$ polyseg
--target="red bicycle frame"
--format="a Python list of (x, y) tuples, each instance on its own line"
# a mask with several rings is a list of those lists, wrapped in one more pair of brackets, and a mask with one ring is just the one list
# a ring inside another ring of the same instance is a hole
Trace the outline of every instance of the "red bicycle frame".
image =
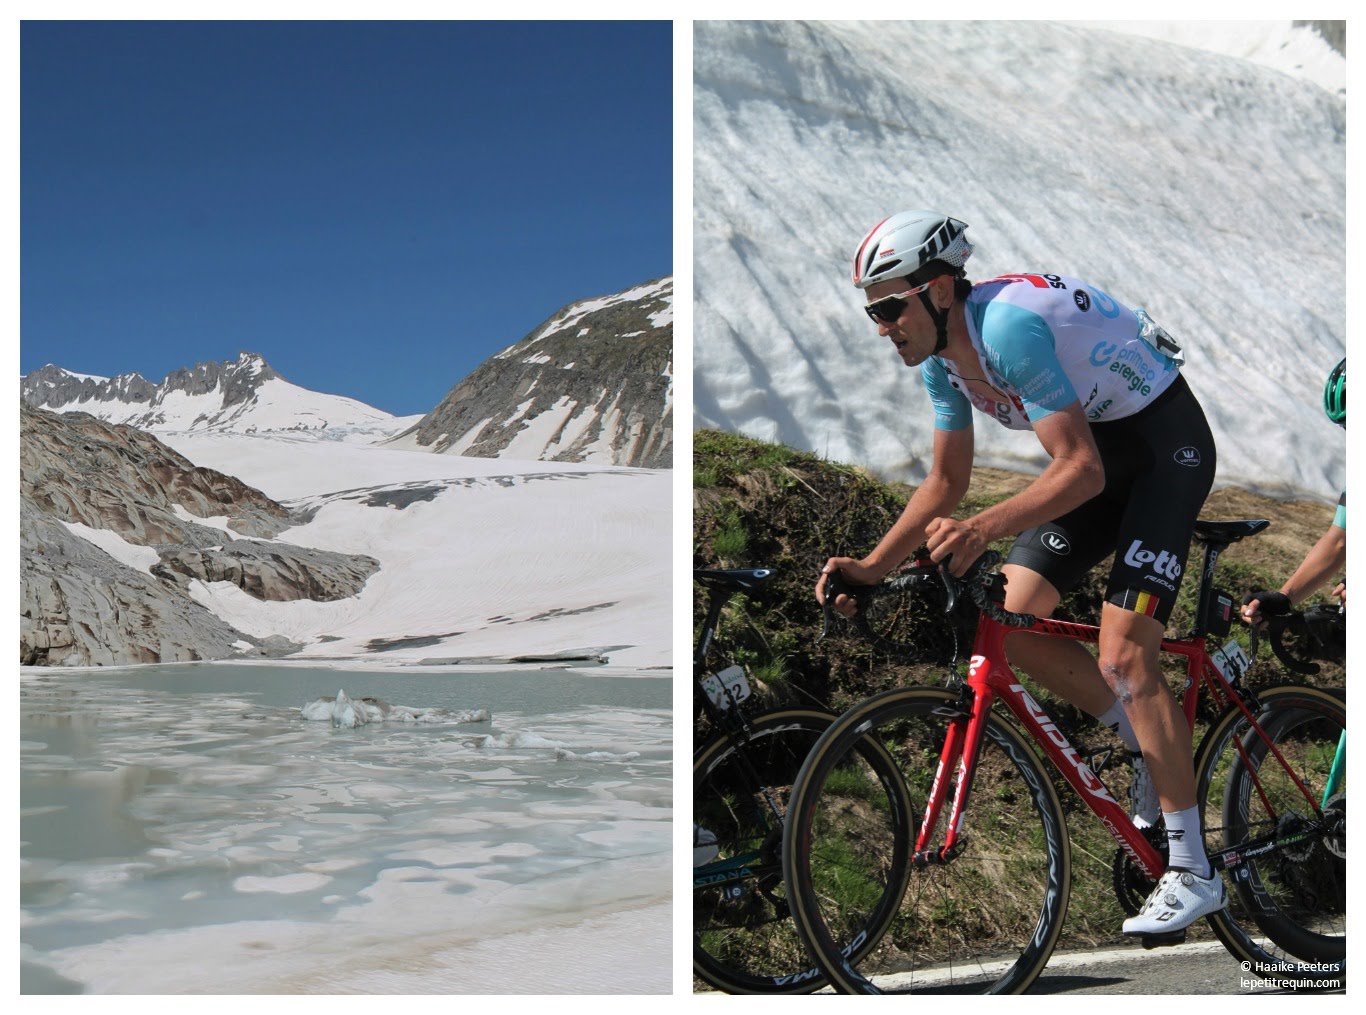
[[(951, 723), (941, 754), (915, 848), (917, 862), (934, 863), (951, 859), (956, 851), (975, 770), (992, 705), (999, 696), (1029, 735), (1040, 747), (1139, 869), (1155, 882), (1165, 869), (1160, 855), (1040, 705), (1018, 681), (1006, 661), (1004, 638), (1012, 632), (1026, 632), (1087, 643), (1099, 642), (1099, 627), (1041, 618), (1028, 628), (1009, 627), (984, 613), (979, 620), (966, 686), (972, 693), (967, 715)], [(1162, 639), (1161, 652), (1185, 656), (1187, 681), (1181, 696), (1185, 716), (1193, 731), (1200, 685), (1207, 686), (1220, 712), (1231, 702), (1236, 703), (1258, 734), (1288, 773), (1294, 771), (1256, 720), (1252, 712), (1213, 663), (1201, 634), (1178, 640)], [(948, 775), (956, 769), (959, 773), (942, 848), (929, 847), (947, 801)], [(1260, 792), (1260, 783), (1241, 740), (1236, 747)], [(1318, 801), (1298, 777), (1296, 783), (1316, 814), (1321, 812)]]

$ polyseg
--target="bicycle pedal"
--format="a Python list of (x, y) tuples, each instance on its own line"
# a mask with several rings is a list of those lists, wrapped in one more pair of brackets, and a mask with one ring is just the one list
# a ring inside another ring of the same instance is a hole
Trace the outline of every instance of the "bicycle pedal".
[(1145, 950), (1181, 944), (1185, 942), (1187, 934), (1185, 928), (1168, 933), (1139, 935), (1141, 945)]

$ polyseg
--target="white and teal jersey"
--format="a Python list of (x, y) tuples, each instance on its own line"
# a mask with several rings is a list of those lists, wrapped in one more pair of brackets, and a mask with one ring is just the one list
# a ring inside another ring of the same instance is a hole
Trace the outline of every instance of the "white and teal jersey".
[(1346, 525), (1346, 510), (1345, 491), (1342, 491), (1332, 524), (1337, 527), (1345, 531)]
[[(981, 371), (967, 376), (984, 380), (999, 391), (1001, 398), (987, 397), (975, 391), (957, 374), (954, 362), (931, 356), (922, 365), (922, 377), (934, 405), (936, 429), (955, 430), (971, 425), (971, 405), (1012, 429), (1030, 429), (1033, 422), (1079, 401), (1090, 422), (1111, 421), (1133, 415), (1158, 397), (1179, 374), (1179, 349), (1170, 345), (1174, 358), (1158, 350), (1143, 332), (1163, 334), (1141, 310), (1131, 310), (1093, 286), (1068, 276), (1024, 274), (1004, 276), (974, 285), (965, 305), (967, 327)], [(960, 363), (956, 369), (971, 370), (972, 366)]]

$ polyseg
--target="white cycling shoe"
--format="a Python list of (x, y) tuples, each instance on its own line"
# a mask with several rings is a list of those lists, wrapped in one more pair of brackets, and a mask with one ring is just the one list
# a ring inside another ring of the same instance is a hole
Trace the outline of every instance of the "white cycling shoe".
[(1195, 921), (1226, 906), (1227, 898), (1223, 879), (1216, 873), (1206, 880), (1186, 871), (1168, 870), (1163, 875), (1137, 915), (1124, 921), (1123, 932), (1127, 935), (1147, 935), (1172, 933), (1184, 929)]

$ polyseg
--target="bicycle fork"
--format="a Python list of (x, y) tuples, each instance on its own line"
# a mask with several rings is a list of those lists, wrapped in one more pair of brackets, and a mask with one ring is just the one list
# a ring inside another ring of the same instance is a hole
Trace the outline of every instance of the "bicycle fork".
[[(964, 685), (961, 706), (947, 707), (940, 713), (952, 716), (926, 805), (926, 809), (912, 858), (913, 863), (919, 867), (949, 862), (962, 848), (965, 840), (960, 838), (976, 763), (979, 758), (994, 697), (989, 687), (984, 682)], [(950, 773), (956, 773), (956, 783), (943, 846), (938, 848), (931, 847), (947, 798)], [(985, 663), (983, 656), (974, 656), (969, 680)]]

